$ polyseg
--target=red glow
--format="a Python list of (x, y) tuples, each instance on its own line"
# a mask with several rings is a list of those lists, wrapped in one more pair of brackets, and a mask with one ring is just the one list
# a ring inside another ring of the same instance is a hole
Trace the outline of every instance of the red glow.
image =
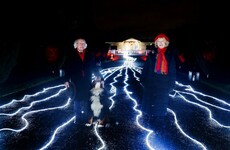
[(178, 56), (181, 63), (184, 63), (185, 62), (185, 58), (183, 54), (181, 54)]
[(204, 61), (211, 62), (213, 61), (215, 57), (215, 53), (213, 52), (209, 52), (207, 51), (203, 53), (203, 58), (206, 60)]
[(141, 60), (146, 61), (147, 57), (148, 56), (141, 56), (141, 58), (140, 56)]
[(46, 58), (49, 63), (54, 63), (58, 60), (60, 53), (59, 55), (59, 51), (58, 48), (50, 46), (48, 46), (45, 50), (45, 52)]

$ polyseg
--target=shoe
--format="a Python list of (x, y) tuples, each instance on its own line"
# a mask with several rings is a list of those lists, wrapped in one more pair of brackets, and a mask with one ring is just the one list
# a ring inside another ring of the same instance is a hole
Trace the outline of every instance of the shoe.
[(111, 127), (110, 123), (106, 123), (105, 126), (107, 128)]
[(74, 124), (78, 124), (82, 123), (82, 119), (78, 117), (75, 116), (74, 120)]
[(85, 125), (85, 126), (89, 127), (92, 126), (93, 122), (93, 117), (91, 117)]
[(98, 121), (99, 126), (100, 125), (104, 125), (105, 121), (104, 119), (101, 120), (100, 118)]
[(85, 120), (81, 118), (76, 118), (78, 119), (74, 119), (74, 124), (77, 125), (84, 125), (86, 121)]
[(74, 124), (76, 124), (76, 116), (74, 119)]
[(104, 119), (102, 120), (99, 119), (98, 122), (98, 128), (103, 127), (104, 127), (105, 122)]
[(100, 123), (97, 127), (99, 128), (104, 127), (104, 125), (100, 125)]
[(88, 123), (86, 123), (85, 126), (89, 127), (93, 124)]

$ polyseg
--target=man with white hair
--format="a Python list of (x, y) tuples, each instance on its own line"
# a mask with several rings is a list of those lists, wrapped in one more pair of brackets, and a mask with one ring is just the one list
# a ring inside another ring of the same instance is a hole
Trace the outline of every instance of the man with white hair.
[(65, 86), (74, 93), (72, 97), (74, 100), (74, 106), (75, 118), (74, 123), (82, 123), (87, 122), (88, 117), (87, 114), (89, 105), (88, 103), (90, 96), (90, 91), (92, 79), (92, 75), (98, 76), (102, 78), (102, 76), (100, 73), (99, 68), (97, 65), (95, 57), (90, 51), (86, 50), (87, 46), (86, 40), (82, 38), (78, 38), (80, 39), (75, 40), (73, 45), (74, 49), (74, 50), (71, 51), (69, 56), (68, 56), (64, 66), (65, 74)]

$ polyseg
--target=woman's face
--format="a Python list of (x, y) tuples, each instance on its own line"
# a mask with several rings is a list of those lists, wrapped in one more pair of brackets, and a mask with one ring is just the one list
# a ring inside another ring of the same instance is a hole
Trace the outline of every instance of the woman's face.
[(164, 38), (158, 38), (156, 41), (156, 43), (157, 47), (161, 48), (165, 48), (166, 46), (166, 39)]

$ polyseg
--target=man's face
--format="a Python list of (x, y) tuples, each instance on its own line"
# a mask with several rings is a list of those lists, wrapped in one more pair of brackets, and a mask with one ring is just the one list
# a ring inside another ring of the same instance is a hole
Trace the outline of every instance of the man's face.
[(80, 39), (80, 40), (77, 41), (77, 45), (76, 46), (78, 47), (76, 47), (79, 52), (83, 52), (84, 51), (86, 46), (84, 45), (86, 45), (85, 41)]

